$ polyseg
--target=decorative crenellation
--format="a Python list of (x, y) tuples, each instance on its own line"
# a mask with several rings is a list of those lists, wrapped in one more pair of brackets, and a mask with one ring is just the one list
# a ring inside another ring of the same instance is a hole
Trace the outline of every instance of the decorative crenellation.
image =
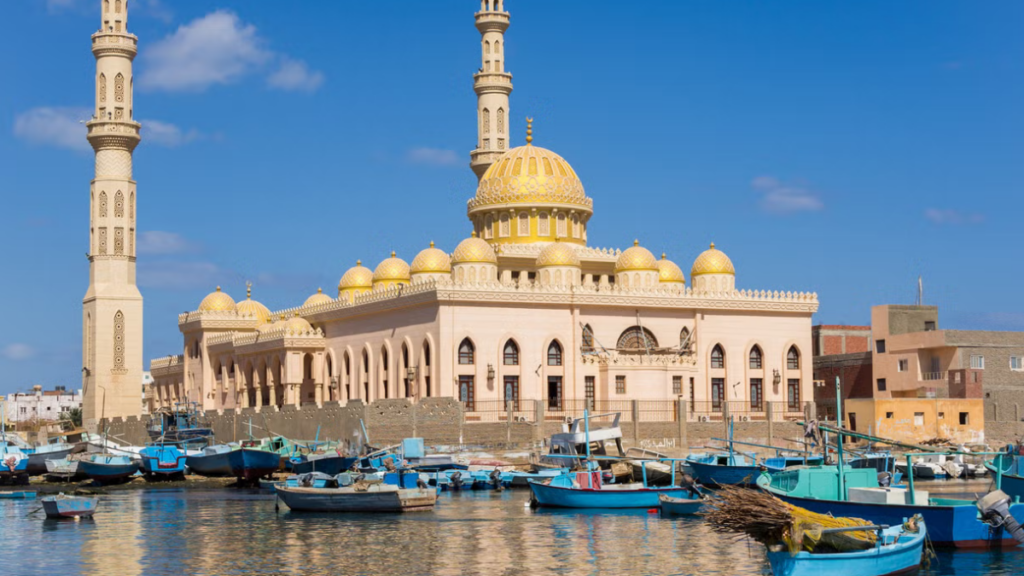
[[(522, 257), (528, 257), (534, 259), (539, 256), (540, 252), (551, 243), (537, 242), (533, 243), (500, 243), (494, 246), (499, 256)], [(575, 250), (581, 260), (610, 262), (614, 263), (622, 252), (620, 249), (582, 246), (576, 246)]]
[(154, 378), (159, 378), (181, 374), (184, 369), (184, 355), (172, 355), (151, 360), (150, 365), (150, 369), (151, 373)]

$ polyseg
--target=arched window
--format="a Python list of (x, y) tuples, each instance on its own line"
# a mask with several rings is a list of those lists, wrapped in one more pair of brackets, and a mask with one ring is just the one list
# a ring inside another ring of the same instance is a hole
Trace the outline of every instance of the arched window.
[(483, 127), (483, 132), (486, 134), (490, 132), (490, 122), (489, 109), (485, 108), (482, 111), (483, 119), (482, 117), (483, 123), (482, 121)]
[(108, 198), (105, 191), (101, 191), (99, 198), (99, 217), (107, 217)]
[(506, 237), (510, 236), (510, 217), (508, 213), (502, 213), (499, 217), (499, 233), (500, 237)]
[(657, 341), (653, 334), (648, 329), (638, 326), (634, 326), (624, 331), (620, 336), (617, 343), (617, 348), (621, 350), (645, 351), (659, 347)]
[(489, 214), (485, 216), (484, 223), (484, 231), (483, 229), (485, 239), (491, 239), (493, 236), (493, 216)]
[(550, 366), (562, 366), (563, 349), (557, 340), (554, 340), (549, 346), (547, 352), (547, 364)]
[(711, 369), (725, 369), (724, 355), (724, 351), (720, 345), (715, 345), (711, 353)]
[(114, 208), (114, 216), (118, 218), (124, 218), (124, 196), (121, 191), (117, 191), (115, 195)]
[(499, 54), (500, 52), (500, 41), (498, 41), (496, 40), (494, 44), (494, 52), (495, 54)]
[(503, 351), (503, 361), (504, 365), (514, 366), (519, 365), (519, 349), (516, 343), (511, 339), (506, 342)]
[(579, 225), (579, 216), (574, 214), (572, 217), (572, 237), (579, 238), (580, 234)]
[(538, 216), (538, 236), (546, 237), (550, 235), (550, 226), (548, 213), (542, 211)]
[(763, 358), (762, 351), (759, 346), (755, 345), (750, 351), (749, 358), (749, 369), (763, 369)]
[(105, 75), (101, 73), (99, 77), (99, 103), (105, 103), (106, 101), (107, 84)]
[(118, 73), (115, 78), (114, 95), (114, 100), (119, 103), (124, 101), (124, 78), (122, 74)]
[(497, 111), (497, 130), (498, 134), (505, 134), (505, 113), (503, 108), (499, 108)]
[(490, 54), (491, 52), (491, 46), (489, 41), (484, 41), (484, 50), (485, 54)]
[(474, 354), (475, 356), (475, 348), (470, 339), (466, 338), (462, 342), (459, 347), (459, 365), (471, 365), (475, 363)]
[(680, 333), (680, 348), (685, 350), (690, 348), (691, 344), (690, 337), (690, 332), (687, 327), (683, 327)]
[(565, 213), (559, 213), (557, 216), (557, 237), (567, 237), (567, 221)]
[(581, 350), (585, 353), (594, 352), (595, 349), (594, 344), (594, 339), (592, 329), (589, 324), (584, 326), (582, 336), (582, 343)]
[(518, 235), (521, 237), (530, 236), (530, 227), (529, 214), (526, 212), (521, 212), (518, 217)]
[(800, 356), (796, 346), (791, 346), (787, 354), (787, 369), (794, 370), (798, 370), (800, 367)]

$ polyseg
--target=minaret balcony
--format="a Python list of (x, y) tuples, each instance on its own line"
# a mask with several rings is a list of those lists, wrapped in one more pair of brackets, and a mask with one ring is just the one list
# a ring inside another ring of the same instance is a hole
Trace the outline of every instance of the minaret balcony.
[(101, 56), (113, 54), (125, 56), (129, 58), (134, 58), (137, 53), (137, 36), (129, 33), (107, 32), (97, 32), (92, 35), (92, 51), (97, 58)]
[(141, 125), (137, 122), (122, 120), (93, 120), (86, 122), (88, 140), (95, 150), (111, 148), (118, 148), (133, 151), (141, 139), (140, 132)]
[(488, 92), (494, 92), (511, 93), (512, 89), (512, 74), (505, 72), (478, 72), (474, 74), (474, 89), (477, 94)]
[(482, 33), (488, 31), (497, 31), (503, 33), (510, 26), (510, 14), (507, 12), (485, 11), (475, 13), (475, 24), (478, 30)]

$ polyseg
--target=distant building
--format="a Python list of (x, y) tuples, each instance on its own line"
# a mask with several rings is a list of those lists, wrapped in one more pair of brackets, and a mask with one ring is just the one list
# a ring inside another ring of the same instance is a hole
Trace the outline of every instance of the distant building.
[[(985, 413), (994, 418), (1002, 409), (1019, 411), (1024, 395), (1024, 332), (940, 330), (937, 306), (886, 305), (873, 307), (869, 339), (870, 351), (850, 352), (850, 343), (859, 348), (861, 339), (850, 340), (851, 336), (863, 333), (864, 327), (815, 327), (812, 332), (816, 354), (814, 358), (815, 400), (826, 406), (833, 405), (830, 416), (834, 418), (835, 377), (839, 375), (845, 399), (844, 419), (849, 427), (862, 431), (870, 430), (878, 435), (916, 441), (937, 437), (966, 441), (983, 440)], [(837, 332), (844, 332), (847, 349), (836, 344)]]
[(33, 386), (33, 392), (17, 393), (7, 395), (3, 402), (7, 423), (13, 423), (40, 420), (56, 421), (60, 419), (62, 413), (68, 412), (71, 408), (82, 408), (82, 390), (68, 391), (62, 386), (57, 387), (53, 390), (43, 391), (41, 386)]

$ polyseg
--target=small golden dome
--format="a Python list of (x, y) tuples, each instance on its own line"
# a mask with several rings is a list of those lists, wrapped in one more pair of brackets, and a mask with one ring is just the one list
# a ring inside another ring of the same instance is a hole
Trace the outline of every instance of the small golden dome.
[(469, 201), (469, 213), (494, 205), (548, 205), (553, 204), (566, 205), (589, 214), (593, 212), (593, 200), (587, 197), (580, 179), (568, 162), (552, 151), (532, 145), (532, 118), (526, 145), (513, 148), (501, 156), (489, 167), (480, 180), (475, 198)]
[(408, 282), (410, 279), (410, 268), (408, 263), (401, 259), (396, 257), (395, 252), (391, 251), (391, 257), (386, 259), (379, 264), (373, 273), (372, 278), (372, 283), (387, 282)]
[(566, 266), (579, 267), (581, 264), (580, 259), (574, 247), (570, 244), (556, 241), (542, 250), (536, 261), (537, 268), (557, 266)]
[(357, 264), (345, 272), (340, 281), (338, 287), (339, 291), (346, 289), (368, 289), (372, 287), (373, 277), (373, 272), (369, 269), (361, 265), (361, 260), (357, 260)]
[(486, 263), (497, 264), (497, 257), (493, 248), (485, 240), (478, 238), (474, 232), (471, 237), (464, 240), (458, 245), (453, 254), (451, 260), (452, 264), (473, 263)]
[(659, 270), (659, 283), (670, 283), (685, 284), (685, 278), (681, 269), (677, 264), (670, 260), (666, 259), (664, 252), (661, 259), (657, 263)]
[(296, 312), (295, 316), (289, 319), (285, 322), (284, 327), (288, 332), (295, 333), (302, 333), (313, 330), (311, 324)]
[(201, 302), (198, 309), (200, 311), (232, 311), (236, 310), (236, 302), (228, 295), (222, 291), (219, 285), (216, 290), (205, 297)]
[(304, 302), (303, 307), (321, 304), (334, 301), (330, 297), (322, 292), (322, 288), (318, 288), (318, 292), (312, 295)]
[(695, 261), (691, 270), (691, 278), (695, 276), (706, 274), (726, 274), (735, 275), (735, 270), (733, 264), (727, 255), (723, 252), (715, 248), (715, 244), (711, 243), (709, 249), (700, 254)]
[(237, 303), (236, 310), (240, 317), (254, 317), (257, 321), (258, 326), (264, 325), (271, 322), (271, 313), (269, 309), (259, 302), (251, 299), (251, 283), (247, 285), (247, 299)]
[(633, 247), (623, 251), (617, 260), (615, 267), (615, 273), (630, 271), (659, 271), (659, 265), (653, 254), (648, 250), (640, 246), (638, 240), (635, 240)]
[(430, 247), (421, 251), (413, 260), (411, 266), (411, 274), (430, 273), (449, 273), (451, 270), (451, 259), (445, 252), (434, 247), (434, 242), (430, 242)]

